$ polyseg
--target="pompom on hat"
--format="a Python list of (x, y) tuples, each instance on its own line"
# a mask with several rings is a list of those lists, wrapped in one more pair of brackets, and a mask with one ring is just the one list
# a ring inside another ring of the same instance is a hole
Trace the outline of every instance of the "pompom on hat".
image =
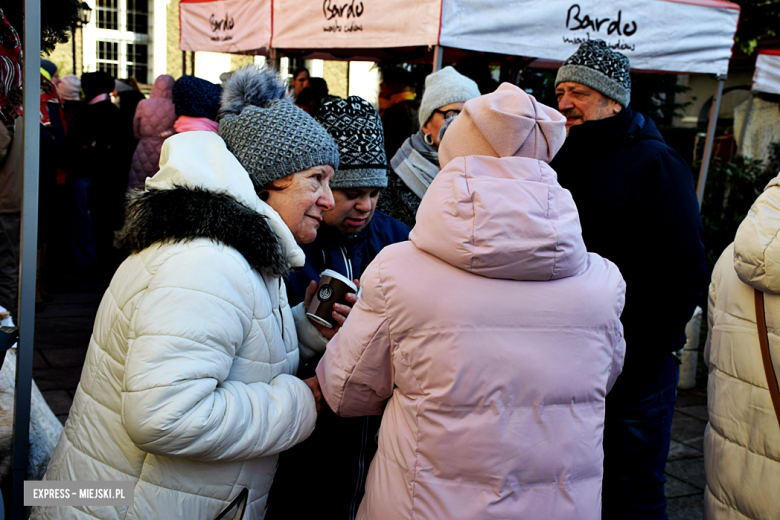
[(369, 102), (358, 96), (351, 96), (345, 99), (337, 100), (325, 104), (317, 113), (316, 119), (331, 135), (339, 149), (339, 169), (331, 183), (331, 189), (368, 188), (385, 188), (387, 184), (387, 162), (384, 144), (384, 132), (380, 116)]
[(337, 171), (339, 163), (338, 148), (326, 130), (309, 115), (286, 98), (286, 87), (273, 69), (265, 67), (260, 69), (254, 66), (247, 66), (236, 71), (225, 84), (218, 118), (220, 135), (229, 149), (247, 171), (256, 189), (292, 174), (319, 165), (330, 165)]
[(558, 71), (555, 86), (563, 82), (573, 82), (585, 85), (614, 100), (624, 107), (628, 106), (630, 99), (631, 84), (629, 59), (623, 54), (613, 50), (602, 40), (590, 40), (583, 43), (574, 54), (567, 59)]
[(563, 144), (566, 136), (565, 127), (566, 118), (556, 110), (540, 103), (533, 97), (514, 85), (503, 83), (495, 92), (467, 101), (462, 112), (451, 122), (443, 136), (439, 149), (439, 159), (442, 170), (454, 158), (475, 155), (499, 157), (526, 157), (548, 162), (553, 158)]

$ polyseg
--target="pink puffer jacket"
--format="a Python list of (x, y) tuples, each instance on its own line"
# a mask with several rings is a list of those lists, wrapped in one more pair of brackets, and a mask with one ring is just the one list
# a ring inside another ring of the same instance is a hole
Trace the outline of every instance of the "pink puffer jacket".
[(361, 278), (362, 294), (343, 328), (331, 341), (317, 371), (325, 400), (341, 416), (383, 414), (378, 451), (371, 466), (358, 518), (374, 520), (425, 519), (489, 519), (600, 520), (605, 398), (622, 369), (625, 347), (620, 316), (624, 304), (625, 284), (616, 265), (586, 250), (575, 205), (569, 192), (558, 185), (555, 172), (545, 163), (532, 158), (471, 156), (453, 159), (435, 178), (420, 206), (410, 241), (386, 247)]
[(173, 77), (169, 75), (162, 75), (157, 77), (153, 86), (150, 98), (139, 102), (134, 115), (133, 126), (135, 138), (139, 140), (132, 161), (128, 179), (128, 191), (139, 188), (143, 189), (146, 178), (151, 177), (159, 170), (159, 161), (163, 140), (175, 134), (174, 127), (176, 116), (172, 99)]

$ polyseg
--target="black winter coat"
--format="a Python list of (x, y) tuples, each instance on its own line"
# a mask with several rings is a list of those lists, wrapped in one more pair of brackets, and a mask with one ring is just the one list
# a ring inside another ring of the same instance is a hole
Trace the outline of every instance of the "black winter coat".
[[(307, 440), (280, 454), (279, 465), (269, 496), (266, 520), (321, 518), (350, 520), (354, 519), (363, 496), (368, 469), (377, 449), (375, 438), (381, 423), (381, 416), (342, 418), (335, 415), (323, 400), (322, 411), (313, 434)], [(304, 300), (306, 288), (311, 280), (319, 281), (319, 274), (326, 269), (332, 269), (351, 279), (359, 279), (372, 260), (385, 246), (407, 240), (410, 229), (400, 222), (376, 210), (370, 225), (359, 234), (348, 236), (323, 225), (313, 243), (301, 246), (306, 256), (306, 263), (302, 270), (291, 273), (285, 281), (291, 307)], [(303, 379), (312, 377), (321, 356), (315, 356), (297, 374)]]
[(585, 242), (587, 249), (615, 262), (627, 283), (626, 303), (622, 318), (627, 346), (624, 374), (656, 371), (668, 353), (681, 348), (685, 340), (685, 328), (702, 296), (709, 279), (702, 239), (702, 226), (691, 170), (682, 157), (667, 145), (650, 118), (627, 107), (617, 116), (572, 127), (565, 144), (550, 164), (557, 173), (560, 184), (570, 190), (578, 208)]

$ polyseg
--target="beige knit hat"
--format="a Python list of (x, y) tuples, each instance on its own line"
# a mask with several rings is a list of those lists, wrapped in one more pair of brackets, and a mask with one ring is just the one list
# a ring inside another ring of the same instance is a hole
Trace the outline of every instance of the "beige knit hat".
[(446, 130), (438, 150), (440, 166), (443, 169), (447, 163), (458, 157), (477, 155), (500, 157), (509, 157), (513, 156), (533, 158), (546, 162), (550, 161), (562, 146), (566, 136), (565, 127), (566, 118), (556, 110), (540, 103), (533, 97), (514, 85), (503, 83), (495, 92), (467, 101), (461, 114), (456, 117)]

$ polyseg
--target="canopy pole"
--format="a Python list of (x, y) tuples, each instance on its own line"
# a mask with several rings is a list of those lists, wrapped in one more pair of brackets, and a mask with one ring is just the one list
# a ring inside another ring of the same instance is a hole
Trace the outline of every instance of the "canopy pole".
[(12, 462), (13, 484), (11, 514), (13, 520), (24, 520), (24, 482), (27, 472), (28, 461), (33, 349), (34, 341), (38, 212), (40, 113), (40, 53), (41, 33), (39, 0), (24, 0), (24, 37), (23, 112), (24, 123), (23, 142), (24, 153), (23, 164), (23, 200), (21, 226), (22, 230), (20, 269), (19, 342), (18, 340), (13, 429), (13, 457)]
[(268, 63), (270, 67), (274, 69), (278, 72), (279, 70), (279, 64), (277, 56), (277, 49), (273, 48), (269, 49)]
[(714, 138), (721, 102), (724, 84), (727, 76), (724, 74), (716, 76), (717, 83), (711, 109), (704, 152), (701, 165), (697, 189), (697, 194), (700, 210), (703, 202), (704, 191), (711, 157), (713, 149)]
[(433, 59), (433, 72), (436, 72), (442, 69), (443, 53), (443, 48), (437, 44), (434, 48)]

